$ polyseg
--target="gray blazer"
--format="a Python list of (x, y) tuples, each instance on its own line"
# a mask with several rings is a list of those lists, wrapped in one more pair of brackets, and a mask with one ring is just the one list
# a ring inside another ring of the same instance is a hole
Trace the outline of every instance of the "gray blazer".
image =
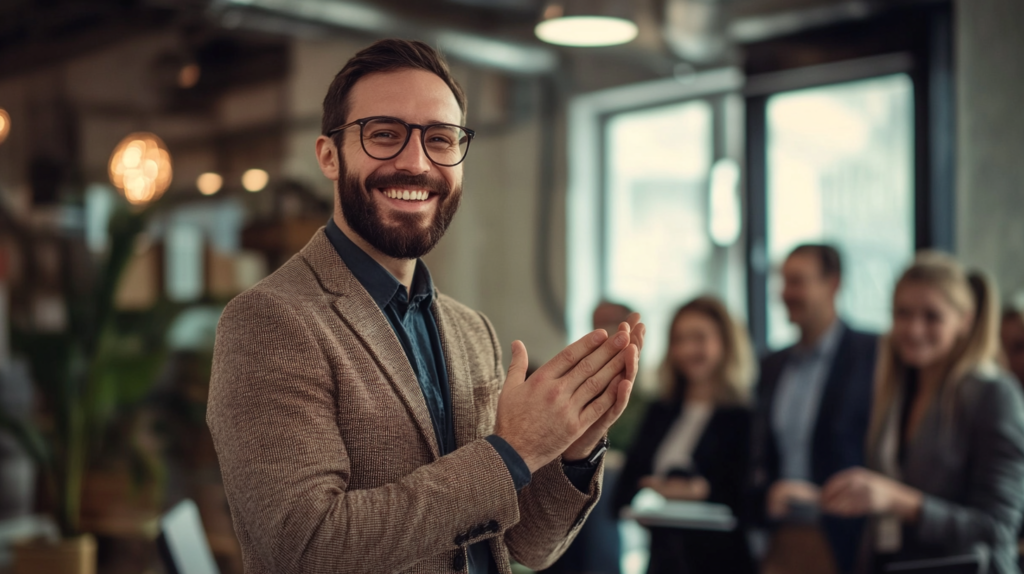
[[(941, 403), (934, 404), (926, 414), (905, 453), (902, 468), (902, 482), (921, 490), (925, 495), (918, 523), (904, 526), (900, 559), (928, 558), (970, 553), (978, 543), (987, 546), (991, 553), (990, 573), (1006, 574), (1019, 572), (1017, 564), (1017, 534), (1024, 507), (1024, 396), (1018, 386), (1004, 373), (971, 374), (960, 383), (953, 417)], [(869, 467), (880, 469), (879, 449), (873, 444), (868, 454)]]

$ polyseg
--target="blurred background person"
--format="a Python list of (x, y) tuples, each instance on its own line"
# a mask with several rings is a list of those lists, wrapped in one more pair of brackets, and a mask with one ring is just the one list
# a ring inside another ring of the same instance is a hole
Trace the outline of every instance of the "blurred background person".
[(1024, 383), (1024, 310), (1009, 307), (1003, 314), (1001, 323), (1000, 334), (1002, 349), (1009, 370), (1016, 378), (1019, 383)]
[(853, 567), (863, 522), (818, 515), (819, 489), (834, 473), (863, 463), (863, 441), (868, 425), (877, 336), (851, 329), (838, 317), (835, 302), (842, 280), (842, 260), (836, 248), (822, 244), (804, 244), (794, 249), (781, 267), (784, 284), (782, 295), (790, 321), (800, 329), (798, 344), (768, 356), (761, 363), (754, 422), (752, 511), (757, 519), (770, 521), (774, 527), (764, 565), (766, 572), (849, 572)]
[(904, 272), (895, 289), (892, 334), (882, 346), (868, 448), (868, 469), (854, 468), (837, 475), (823, 488), (822, 509), (841, 516), (870, 516), (865, 559), (870, 571), (881, 572), (890, 562), (973, 553), (979, 544), (991, 551), (989, 572), (1004, 573), (1017, 572), (1017, 532), (1024, 507), (1024, 403), (1019, 387), (994, 364), (998, 350), (995, 290), (981, 274), (968, 275), (950, 255), (926, 251)]
[[(575, 539), (562, 556), (552, 566), (542, 571), (549, 574), (620, 574), (621, 543), (618, 528), (618, 519), (616, 509), (609, 494), (615, 492), (617, 482), (621, 467), (611, 463), (607, 458), (603, 486), (603, 493)], [(617, 302), (603, 301), (595, 307), (593, 314), (593, 329), (604, 329), (609, 333), (615, 333), (620, 323), (624, 322), (633, 311), (630, 307)]]
[[(626, 460), (614, 497), (616, 509), (627, 506), (640, 488), (649, 487), (669, 499), (703, 501), (725, 504), (739, 517), (746, 480), (751, 417), (747, 404), (753, 373), (752, 353), (746, 332), (737, 326), (722, 303), (714, 297), (704, 296), (683, 305), (676, 313), (671, 323), (669, 347), (662, 369), (663, 377), (660, 398), (649, 407)], [(741, 574), (754, 571), (743, 527), (728, 533), (652, 527), (648, 574), (722, 572)]]

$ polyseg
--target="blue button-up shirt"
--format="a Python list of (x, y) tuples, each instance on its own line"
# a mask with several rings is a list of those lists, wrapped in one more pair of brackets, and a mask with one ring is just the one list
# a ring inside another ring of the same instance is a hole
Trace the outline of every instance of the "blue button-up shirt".
[(810, 459), (813, 437), (821, 400), (838, 343), (844, 327), (837, 319), (815, 346), (809, 349), (793, 348), (779, 379), (773, 407), (772, 422), (780, 459), (780, 478), (785, 479), (812, 481)]
[[(343, 261), (385, 315), (397, 337), (412, 367), (426, 402), (441, 455), (454, 451), (456, 447), (448, 376), (437, 323), (431, 309), (434, 298), (434, 290), (430, 274), (422, 260), (417, 260), (410, 294), (395, 277), (351, 240), (339, 229), (332, 218), (325, 227), (326, 235)], [(496, 435), (486, 437), (505, 462), (517, 490), (529, 483), (531, 476), (529, 469), (517, 452), (505, 441)], [(498, 573), (488, 541), (474, 543), (467, 549), (469, 572), (473, 574)]]

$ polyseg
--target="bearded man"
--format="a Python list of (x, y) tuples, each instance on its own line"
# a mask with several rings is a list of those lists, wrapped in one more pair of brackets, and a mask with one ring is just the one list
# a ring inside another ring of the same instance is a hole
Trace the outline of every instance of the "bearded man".
[(506, 374), (494, 329), (484, 316), (437, 292), (421, 258), (438, 242), (457, 211), (462, 192), (462, 163), (475, 132), (464, 127), (466, 99), (439, 54), (423, 43), (385, 39), (356, 54), (335, 77), (324, 101), (323, 129), (315, 148), (321, 170), (337, 187), (333, 217), (293, 259), (227, 306), (218, 326), (208, 414), (247, 574), (431, 572), (511, 573), (510, 556), (536, 570), (551, 564), (575, 536), (600, 494), (607, 430), (626, 407), (645, 330), (635, 314), (612, 334), (599, 329), (576, 341), (527, 379), (527, 348), (516, 340)]

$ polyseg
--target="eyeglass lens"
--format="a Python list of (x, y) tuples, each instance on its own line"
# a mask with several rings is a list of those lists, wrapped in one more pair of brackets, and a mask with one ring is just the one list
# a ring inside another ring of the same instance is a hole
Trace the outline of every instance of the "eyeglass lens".
[[(401, 152), (409, 137), (409, 126), (396, 120), (387, 118), (376, 118), (366, 122), (362, 129), (362, 141), (365, 152), (375, 159), (382, 160), (393, 158)], [(428, 125), (423, 134), (424, 151), (433, 162), (442, 165), (454, 165), (460, 162), (465, 155), (469, 144), (468, 134), (458, 126), (445, 124)]]

